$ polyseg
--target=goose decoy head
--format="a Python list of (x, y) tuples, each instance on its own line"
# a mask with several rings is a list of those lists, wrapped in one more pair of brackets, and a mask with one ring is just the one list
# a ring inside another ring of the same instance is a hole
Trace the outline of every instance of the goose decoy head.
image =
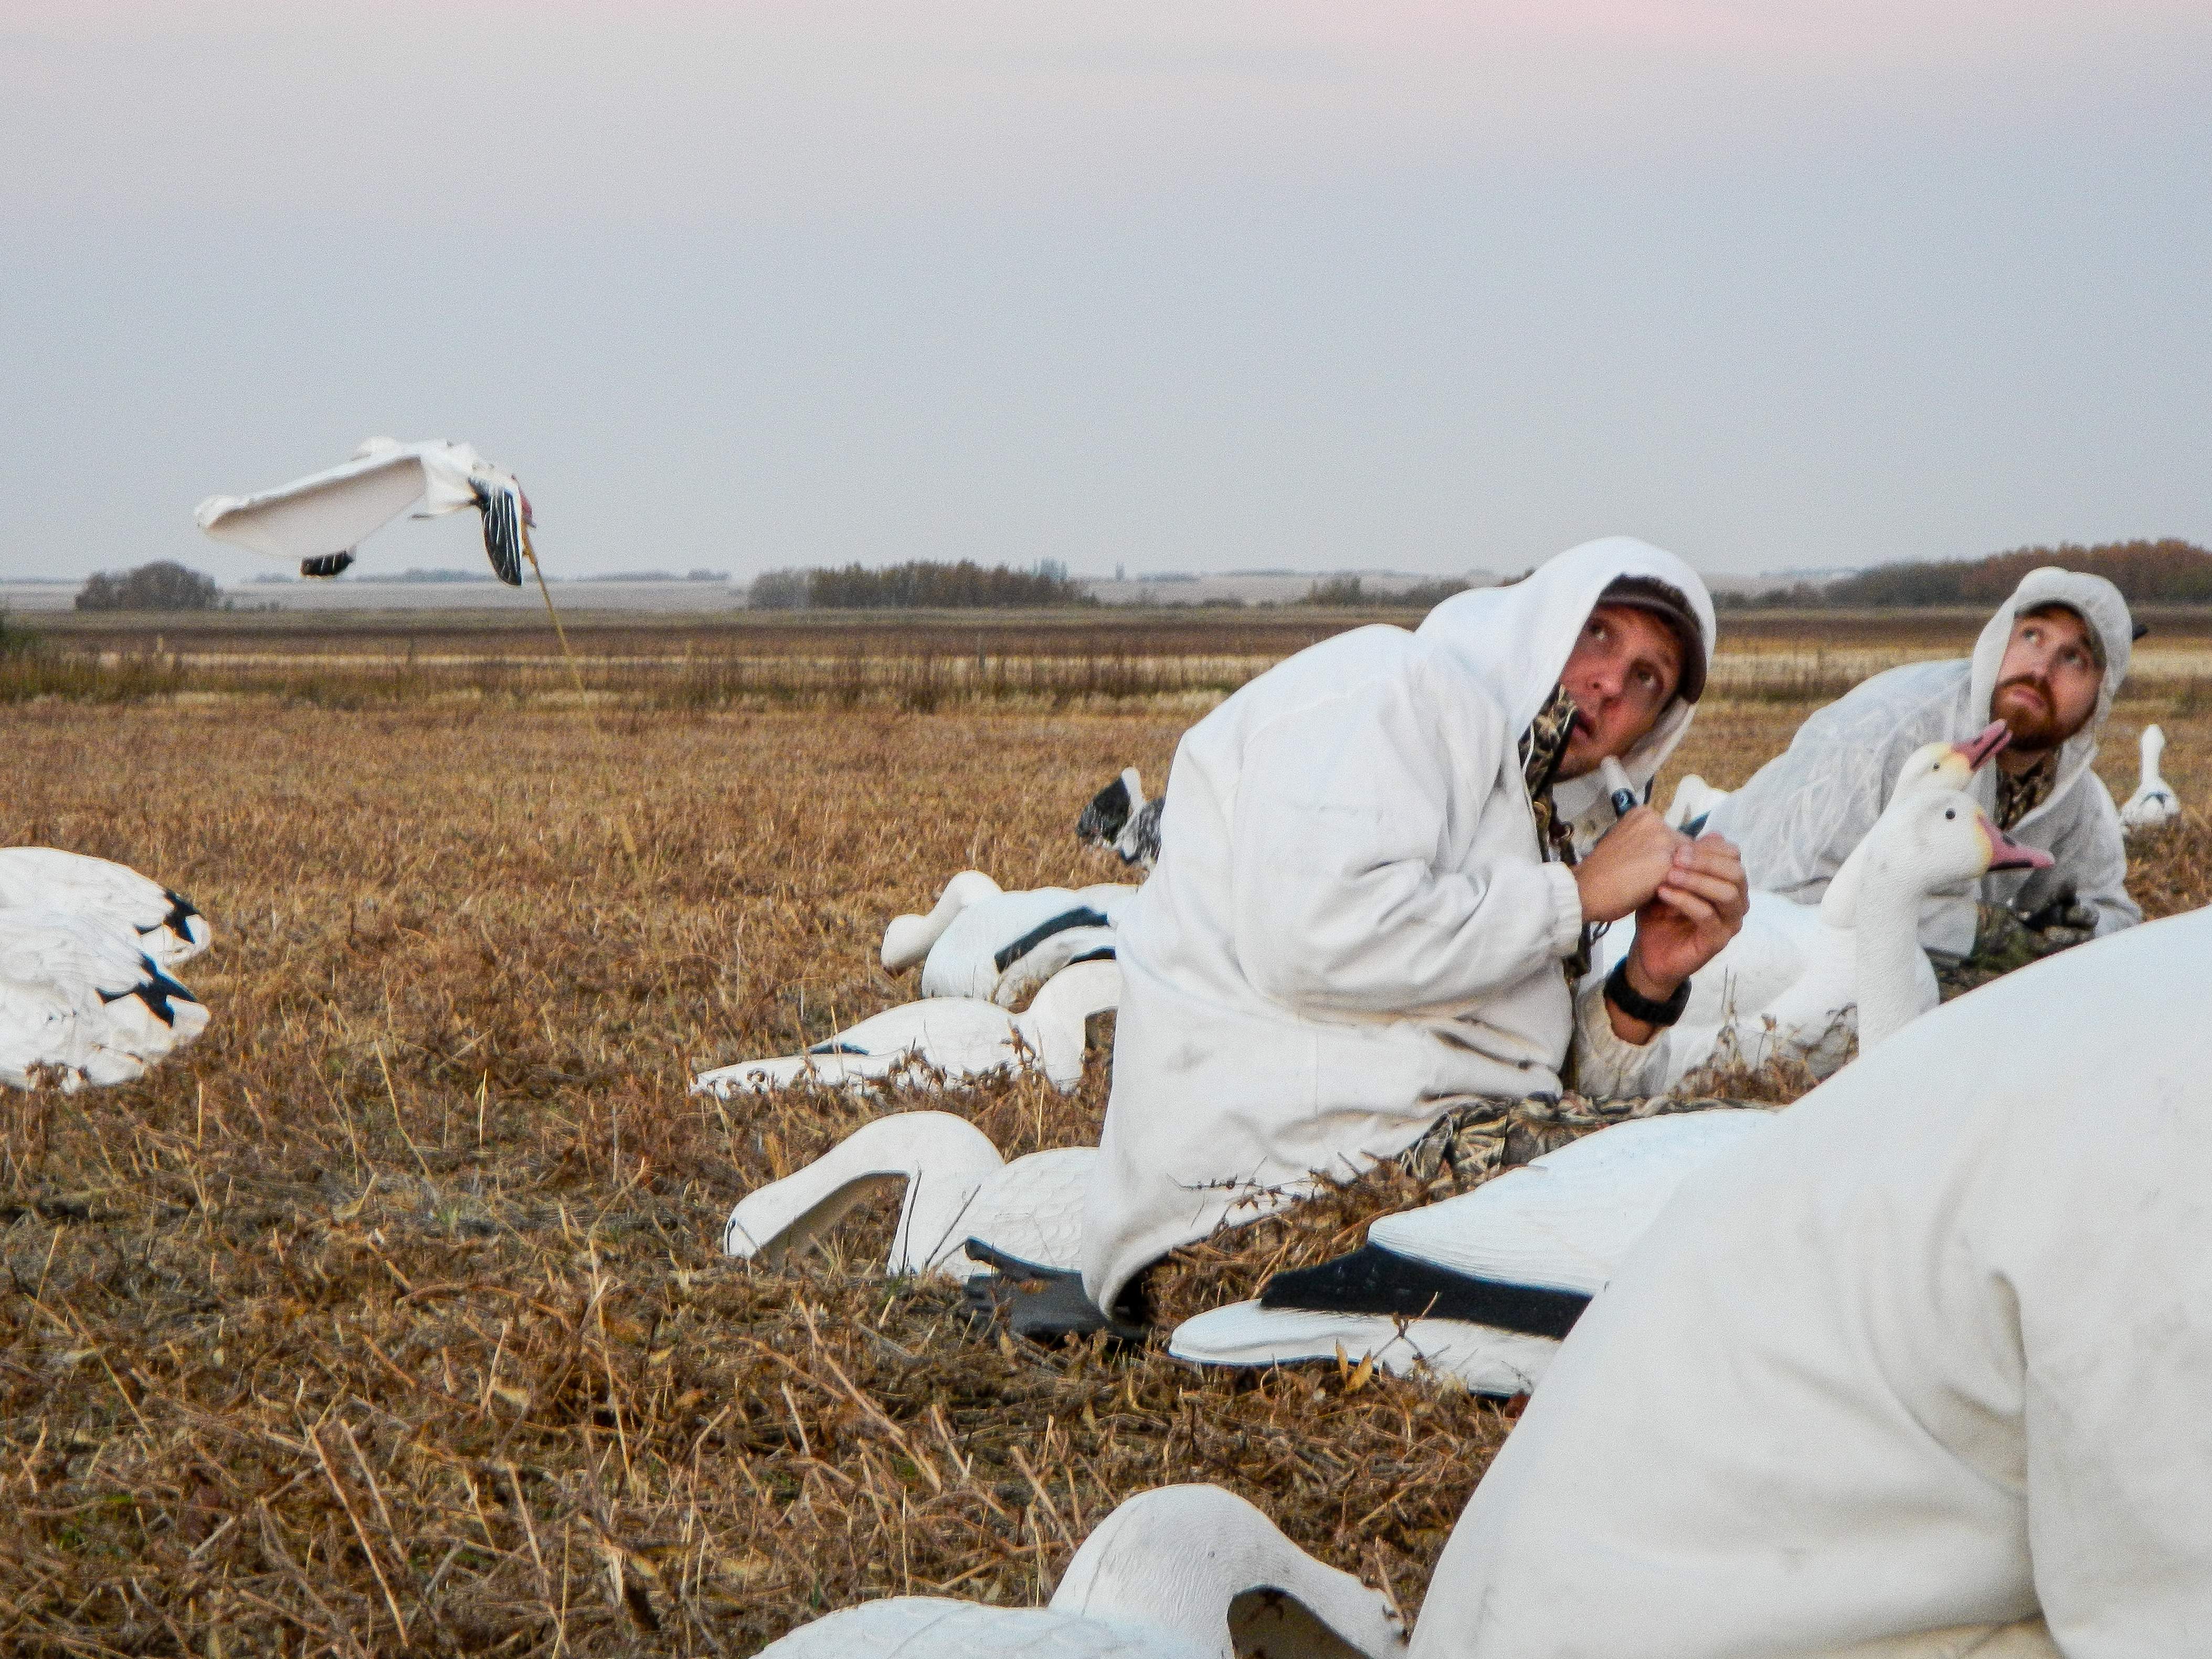
[(1978, 824), (1991, 855), (1986, 869), (1991, 872), (2004, 870), (2034, 870), (2051, 867), (2053, 861), (2051, 855), (2041, 849), (2015, 841), (1984, 814), (1977, 813)]
[(2004, 750), (2012, 735), (2008, 727), (2003, 720), (1993, 720), (1974, 738), (1952, 745), (1965, 762), (1970, 775)]

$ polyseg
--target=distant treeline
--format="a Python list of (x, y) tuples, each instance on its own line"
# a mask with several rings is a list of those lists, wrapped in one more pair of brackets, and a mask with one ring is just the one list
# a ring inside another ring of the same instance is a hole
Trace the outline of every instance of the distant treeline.
[(874, 570), (854, 562), (842, 568), (782, 569), (763, 573), (751, 582), (746, 603), (754, 609), (999, 609), (1086, 605), (1096, 603), (1056, 561), (1042, 561), (1034, 570), (1022, 571), (1001, 565), (988, 568), (966, 560), (950, 564), (920, 561)]
[(1358, 576), (1334, 578), (1313, 582), (1302, 603), (1316, 605), (1347, 608), (1386, 606), (1427, 609), (1459, 592), (1468, 590), (1469, 583), (1455, 578), (1444, 578), (1394, 591), (1367, 588)]
[(168, 611), (216, 609), (223, 605), (220, 589), (215, 579), (171, 560), (145, 564), (126, 572), (103, 572), (89, 576), (76, 598), (75, 605), (80, 611)]
[(1881, 567), (1820, 585), (1802, 583), (1753, 595), (1734, 593), (1717, 597), (1722, 608), (1978, 606), (1996, 605), (2013, 592), (2027, 572), (2047, 565), (2103, 576), (2112, 581), (2130, 603), (2212, 603), (2212, 552), (2177, 538), (2083, 545), (2067, 543), (2010, 550), (1973, 561), (1906, 563)]

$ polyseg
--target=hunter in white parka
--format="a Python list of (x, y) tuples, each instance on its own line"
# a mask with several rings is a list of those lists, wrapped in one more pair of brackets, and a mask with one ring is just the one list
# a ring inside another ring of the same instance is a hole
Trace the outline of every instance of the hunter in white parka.
[[(1370, 625), (1310, 647), (1248, 684), (1183, 736), (1169, 778), (1158, 865), (1123, 917), (1117, 945), (1123, 977), (1111, 1097), (1085, 1203), (1085, 1289), (1106, 1309), (1135, 1273), (1166, 1252), (1309, 1189), (1316, 1171), (1344, 1179), (1411, 1145), (1440, 1114), (1475, 1097), (1558, 1092), (1573, 1036), (1579, 1088), (1598, 1096), (1636, 1092), (1666, 1065), (1663, 1036), (1637, 1048), (1617, 1036), (1595, 986), (1577, 1003), (1562, 970), (1581, 944), (1583, 910), (1573, 869), (1544, 859), (1518, 743), (1552, 696), (1601, 596), (1619, 577), (1655, 579), (1693, 607), (1703, 655), (1681, 682), (1702, 684), (1715, 632), (1711, 605), (1699, 577), (1680, 558), (1628, 538), (1571, 549), (1514, 585), (1463, 592), (1437, 605), (1417, 631)], [(1677, 694), (1621, 762), (1640, 793), (1685, 732), (1692, 710)], [(1598, 774), (1555, 784), (1556, 811), (1581, 827), (1613, 821)]]
[(2066, 886), (2094, 914), (2096, 933), (2105, 934), (2140, 921), (2142, 912), (2124, 890), (2127, 856), (2118, 811), (2093, 766), (2100, 730), (2130, 665), (2134, 626), (2126, 603), (2112, 583), (2099, 577), (2046, 567), (2030, 572), (1984, 628), (1971, 659), (1908, 664), (1875, 675), (1804, 721), (1788, 748), (1713, 810), (1705, 826), (1738, 845), (1751, 884), (1809, 905), (1819, 902), (1834, 873), (1883, 811), (1904, 759), (1926, 742), (1969, 739), (1991, 721), (1991, 699), (2017, 617), (2054, 602), (2073, 610), (2094, 629), (2104, 654), (2102, 682), (2093, 715), (2045, 763), (2057, 768), (2047, 795), (2023, 816), (2008, 823), (1996, 808), (1998, 769), (1985, 768), (1972, 779), (1968, 793), (2014, 838), (2052, 855), (2048, 870), (1992, 873), (1972, 890), (1939, 898), (1922, 913), (1921, 939), (1924, 947), (1964, 957), (1975, 945), (1978, 899), (2037, 908)]

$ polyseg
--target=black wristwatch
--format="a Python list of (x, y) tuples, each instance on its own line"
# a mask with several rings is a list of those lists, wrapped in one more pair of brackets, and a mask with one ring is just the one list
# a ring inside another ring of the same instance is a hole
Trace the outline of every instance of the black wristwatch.
[(1656, 1027), (1669, 1027), (1679, 1021), (1686, 1009), (1690, 994), (1691, 981), (1686, 977), (1664, 1001), (1653, 1000), (1638, 993), (1628, 982), (1626, 956), (1612, 971), (1604, 985), (1603, 996), (1629, 1018)]

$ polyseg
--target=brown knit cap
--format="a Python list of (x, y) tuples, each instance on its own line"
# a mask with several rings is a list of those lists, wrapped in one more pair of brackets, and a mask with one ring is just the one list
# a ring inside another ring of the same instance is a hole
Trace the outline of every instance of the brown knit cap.
[(1700, 620), (1685, 596), (1671, 585), (1650, 576), (1623, 576), (1614, 579), (1600, 595), (1597, 604), (1621, 605), (1645, 611), (1667, 623), (1676, 637), (1680, 649), (1680, 665), (1676, 692), (1685, 702), (1693, 704), (1700, 699), (1706, 683), (1707, 665)]

